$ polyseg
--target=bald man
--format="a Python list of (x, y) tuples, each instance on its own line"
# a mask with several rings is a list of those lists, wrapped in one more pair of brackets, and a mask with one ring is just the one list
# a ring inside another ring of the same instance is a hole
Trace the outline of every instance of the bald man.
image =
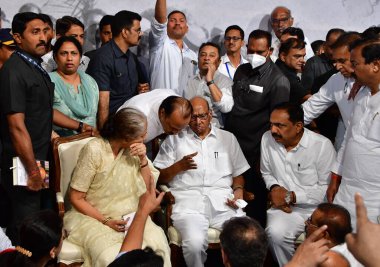
[(174, 226), (180, 233), (182, 237), (182, 249), (187, 266), (203, 266), (207, 256), (206, 251), (208, 246), (207, 237), (207, 231), (209, 227), (221, 229), (224, 222), (232, 217), (238, 217), (246, 215), (237, 205), (237, 200), (243, 198), (244, 180), (241, 174), (250, 168), (234, 135), (211, 125), (212, 113), (206, 99), (199, 97), (195, 97), (190, 101), (193, 109), (189, 126), (177, 135), (172, 135), (165, 139), (153, 164), (160, 169), (159, 183), (168, 183), (176, 200), (173, 209), (172, 218)]

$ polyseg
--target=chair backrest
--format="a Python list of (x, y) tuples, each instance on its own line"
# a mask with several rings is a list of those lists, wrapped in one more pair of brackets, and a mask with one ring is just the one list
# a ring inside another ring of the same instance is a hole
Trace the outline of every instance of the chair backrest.
[(64, 198), (65, 211), (71, 207), (70, 201), (68, 201), (67, 193), (73, 171), (77, 163), (80, 151), (87, 142), (94, 138), (91, 135), (91, 133), (84, 133), (76, 135), (67, 137), (58, 137), (53, 140), (53, 154), (55, 166), (55, 181), (54, 188), (56, 193), (60, 192), (62, 197)]

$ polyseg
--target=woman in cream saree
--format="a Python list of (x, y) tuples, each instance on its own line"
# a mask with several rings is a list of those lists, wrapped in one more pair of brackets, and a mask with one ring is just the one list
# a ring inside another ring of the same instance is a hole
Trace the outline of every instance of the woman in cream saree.
[[(124, 238), (124, 224), (122, 216), (136, 211), (140, 197), (146, 190), (146, 184), (143, 171), (148, 172), (157, 180), (159, 173), (145, 155), (145, 151), (141, 152), (145, 156), (137, 155), (135, 151), (145, 147), (132, 145), (130, 149), (120, 149), (116, 156), (112, 141), (102, 138), (95, 138), (87, 143), (82, 150), (70, 184), (72, 191), (82, 193), (85, 199), (81, 199), (82, 203), (76, 204), (78, 200), (70, 194), (70, 198), (73, 205), (73, 209), (66, 213), (64, 219), (65, 228), (69, 233), (68, 240), (82, 247), (85, 261), (83, 266), (104, 267), (113, 261), (118, 253)], [(143, 247), (149, 246), (164, 258), (164, 266), (170, 266), (170, 250), (163, 230), (148, 219), (145, 226)]]

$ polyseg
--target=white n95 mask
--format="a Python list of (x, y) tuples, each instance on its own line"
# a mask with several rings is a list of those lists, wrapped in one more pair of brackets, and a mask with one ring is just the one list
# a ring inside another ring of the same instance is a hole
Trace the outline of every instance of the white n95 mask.
[(258, 67), (262, 65), (266, 62), (266, 57), (262, 56), (258, 54), (248, 54), (247, 57), (248, 62), (251, 64), (253, 69)]

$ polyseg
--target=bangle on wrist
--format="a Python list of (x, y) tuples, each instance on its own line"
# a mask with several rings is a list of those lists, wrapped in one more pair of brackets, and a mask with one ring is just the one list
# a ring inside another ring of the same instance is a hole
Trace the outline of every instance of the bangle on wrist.
[(108, 217), (101, 221), (102, 223), (103, 224), (105, 225), (107, 222), (111, 220), (111, 217)]
[(244, 187), (240, 185), (236, 185), (238, 186), (233, 186), (233, 192), (234, 192), (239, 189), (244, 190)]
[(148, 166), (148, 160), (145, 164), (141, 165), (140, 164), (140, 169), (141, 169)]
[(82, 132), (83, 128), (83, 122), (81, 121), (79, 121), (79, 125), (76, 131), (80, 133)]

